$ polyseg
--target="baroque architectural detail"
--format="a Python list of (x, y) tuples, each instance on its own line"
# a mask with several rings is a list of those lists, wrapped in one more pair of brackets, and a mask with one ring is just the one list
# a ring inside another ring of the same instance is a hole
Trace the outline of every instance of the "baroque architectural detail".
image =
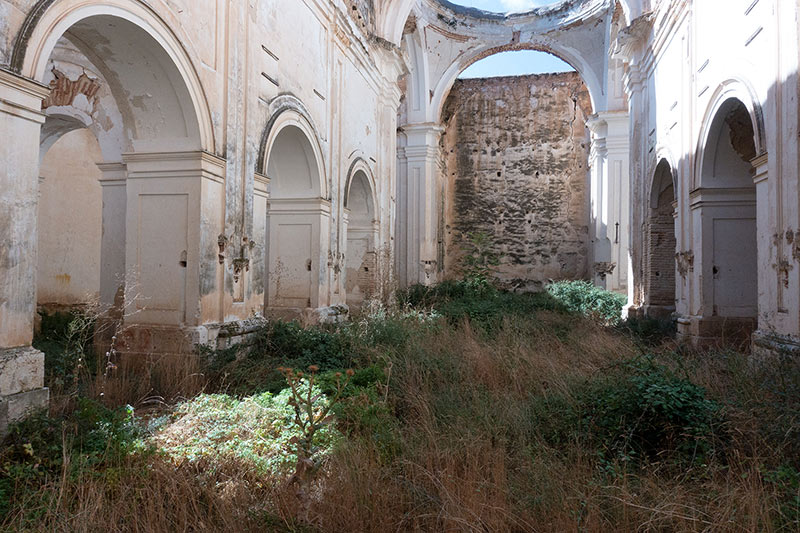
[[(469, 233), (484, 232), (494, 243), (504, 284), (522, 290), (538, 289), (548, 278), (588, 278), (604, 288), (628, 295), (630, 312), (677, 318), (680, 336), (699, 344), (727, 334), (726, 327), (751, 333), (758, 348), (800, 339), (800, 240), (797, 233), (798, 188), (797, 82), (800, 35), (796, 2), (763, 0), (724, 10), (711, 1), (573, 0), (509, 16), (460, 7), (443, 0), (251, 0), (247, 2), (103, 0), (0, 0), (0, 160), (5, 171), (0, 176), (0, 427), (46, 401), (41, 355), (31, 347), (37, 307), (75, 307), (95, 299), (125, 340), (124, 351), (131, 356), (190, 351), (195, 344), (220, 345), (218, 331), (249, 332), (251, 316), (342, 318), (371, 299), (389, 299), (392, 287), (434, 283), (458, 273), (458, 251)], [(544, 50), (565, 59), (577, 72), (559, 77), (458, 82), (459, 73), (479, 59), (507, 50)]]

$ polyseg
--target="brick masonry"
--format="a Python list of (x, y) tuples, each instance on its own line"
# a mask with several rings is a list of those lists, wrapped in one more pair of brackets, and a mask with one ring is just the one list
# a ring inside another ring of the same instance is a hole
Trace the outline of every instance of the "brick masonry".
[(673, 203), (674, 199), (674, 188), (670, 186), (659, 195), (657, 208), (651, 210), (651, 215), (645, 227), (646, 250), (645, 257), (645, 280), (649, 306), (675, 308), (675, 283), (676, 261), (675, 256), (676, 244)]

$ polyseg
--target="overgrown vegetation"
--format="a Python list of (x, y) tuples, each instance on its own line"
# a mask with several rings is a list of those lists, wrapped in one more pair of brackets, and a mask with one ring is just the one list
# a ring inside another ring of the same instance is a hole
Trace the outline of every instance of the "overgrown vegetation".
[[(272, 322), (250, 345), (200, 355), (203, 393), (186, 379), (148, 374), (149, 394), (126, 384), (138, 375), (107, 377), (101, 403), (96, 385), (81, 387), (72, 408), (31, 419), (15, 427), (0, 453), (0, 525), (8, 530), (133, 531), (212, 530), (247, 531), (798, 531), (800, 521), (800, 362), (790, 357), (755, 364), (745, 355), (733, 352), (694, 352), (674, 343), (668, 322), (618, 320), (621, 299), (581, 283), (558, 283), (539, 295), (510, 294), (472, 277), (431, 287), (413, 287), (398, 294), (399, 305), (346, 325), (303, 328), (295, 323)], [(48, 379), (97, 381), (102, 369), (74, 370), (81, 357), (49, 357)], [(183, 382), (185, 401), (151, 403), (156, 383)], [(55, 346), (69, 341), (63, 328), (44, 332)]]

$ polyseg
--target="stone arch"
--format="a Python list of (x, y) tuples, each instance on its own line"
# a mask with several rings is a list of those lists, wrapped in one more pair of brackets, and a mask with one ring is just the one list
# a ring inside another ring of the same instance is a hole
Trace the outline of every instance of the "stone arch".
[(697, 142), (694, 177), (692, 183), (692, 188), (702, 187), (701, 179), (706, 161), (706, 149), (709, 145), (709, 138), (714, 132), (714, 120), (720, 117), (720, 110), (733, 101), (737, 101), (743, 106), (750, 118), (756, 157), (766, 153), (766, 139), (763, 110), (754, 90), (748, 82), (737, 79), (729, 79), (719, 85), (712, 96), (710, 103), (703, 117), (702, 126)]
[[(220, 160), (209, 154), (216, 149), (210, 112), (196, 71), (183, 45), (155, 11), (138, 0), (84, 1), (50, 0), (37, 3), (17, 36), (11, 65), (23, 76), (51, 86), (52, 90), (42, 105), (46, 115), (39, 146), (41, 156), (63, 136), (83, 127), (91, 131), (100, 146), (102, 157), (93, 156), (88, 141), (69, 154), (74, 162), (91, 156), (102, 191), (102, 223), (100, 251), (100, 304), (116, 326), (174, 326), (199, 325), (201, 250), (209, 248), (198, 233), (201, 222), (201, 196), (224, 181)], [(221, 233), (222, 213), (202, 213), (204, 222)], [(133, 352), (153, 350), (152, 346), (127, 343), (125, 348)], [(75, 260), (64, 273), (84, 267)], [(80, 202), (62, 201), (74, 209)], [(214, 186), (202, 181), (213, 176)], [(71, 64), (72, 72), (58, 70)], [(40, 217), (59, 213), (40, 212)]]
[[(76, 5), (66, 0), (41, 0), (30, 12), (16, 38), (11, 60), (11, 70), (40, 82), (44, 81), (48, 62), (58, 42), (67, 31), (81, 30), (85, 32), (92, 30), (102, 33), (102, 23), (113, 22), (119, 24), (120, 31), (139, 32), (136, 38), (149, 37), (146, 50), (139, 48), (123, 50), (119, 46), (117, 51), (132, 54), (127, 60), (136, 59), (133, 54), (141, 53), (151, 60), (148, 66), (152, 66), (154, 58), (166, 66), (165, 73), (172, 85), (181, 95), (176, 99), (184, 116), (184, 123), (187, 134), (196, 137), (197, 148), (213, 153), (215, 149), (212, 121), (206, 98), (198, 75), (188, 54), (179, 40), (161, 18), (146, 4), (138, 0), (94, 0)], [(119, 81), (137, 83), (137, 74), (131, 73)], [(112, 31), (110, 41), (121, 38)], [(181, 103), (185, 95), (188, 105)]]
[(594, 112), (597, 112), (604, 93), (601, 81), (597, 79), (589, 65), (583, 60), (578, 52), (570, 49), (556, 42), (548, 44), (532, 42), (508, 45), (485, 47), (462, 57), (445, 71), (433, 92), (431, 103), (431, 109), (434, 114), (434, 119), (438, 121), (447, 98), (460, 73), (473, 64), (482, 59), (501, 52), (529, 50), (549, 53), (563, 60), (575, 69), (588, 89)]
[(374, 178), (368, 164), (363, 159), (359, 158), (354, 161), (349, 170), (344, 200), (346, 233), (345, 264), (345, 291), (347, 304), (354, 309), (359, 309), (364, 301), (374, 296), (377, 292), (378, 258), (377, 250), (378, 230), (376, 206), (378, 206)]
[(270, 190), (267, 214), (268, 241), (266, 262), (267, 268), (265, 295), (265, 308), (283, 313), (298, 314), (306, 310), (325, 306), (328, 302), (328, 239), (331, 223), (331, 210), (321, 148), (313, 124), (294, 106), (282, 106), (272, 117), (263, 138), (264, 159), (260, 165), (269, 179)]
[(273, 177), (269, 175), (269, 156), (273, 149), (275, 141), (282, 130), (287, 127), (297, 128), (307, 140), (307, 146), (312, 151), (307, 155), (316, 159), (316, 175), (319, 182), (315, 185), (318, 197), (329, 198), (329, 189), (325, 173), (325, 169), (321, 138), (307, 109), (301, 101), (292, 95), (284, 95), (275, 99), (270, 106), (271, 116), (262, 134), (259, 149), (259, 154), (255, 170), (260, 174), (267, 175), (271, 181)]
[(715, 325), (714, 336), (742, 335), (750, 333), (757, 325), (758, 297), (756, 187), (753, 180), (755, 172), (752, 162), (763, 150), (763, 127), (759, 108), (749, 96), (749, 91), (742, 93), (744, 85), (740, 83), (726, 83), (721, 86), (710, 106), (702, 132), (700, 153), (698, 157), (692, 208), (700, 225), (700, 242), (695, 244), (695, 262), (701, 276), (701, 317)]

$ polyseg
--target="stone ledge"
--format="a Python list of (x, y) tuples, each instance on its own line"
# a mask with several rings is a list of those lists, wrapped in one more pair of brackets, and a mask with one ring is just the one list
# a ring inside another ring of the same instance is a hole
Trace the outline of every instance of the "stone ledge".
[(786, 335), (782, 335), (772, 332), (758, 330), (753, 335), (752, 342), (754, 355), (759, 358), (768, 358), (778, 356), (785, 356), (795, 357), (800, 356), (800, 339)]
[(24, 392), (42, 388), (44, 384), (44, 354), (28, 345), (27, 347), (0, 350), (0, 397), (5, 397)]
[(45, 388), (38, 388), (38, 389), (22, 392), (8, 396), (0, 397), (0, 437), (4, 436), (7, 432), (9, 424), (20, 420), (35, 411), (47, 409), (49, 402), (49, 389)]

